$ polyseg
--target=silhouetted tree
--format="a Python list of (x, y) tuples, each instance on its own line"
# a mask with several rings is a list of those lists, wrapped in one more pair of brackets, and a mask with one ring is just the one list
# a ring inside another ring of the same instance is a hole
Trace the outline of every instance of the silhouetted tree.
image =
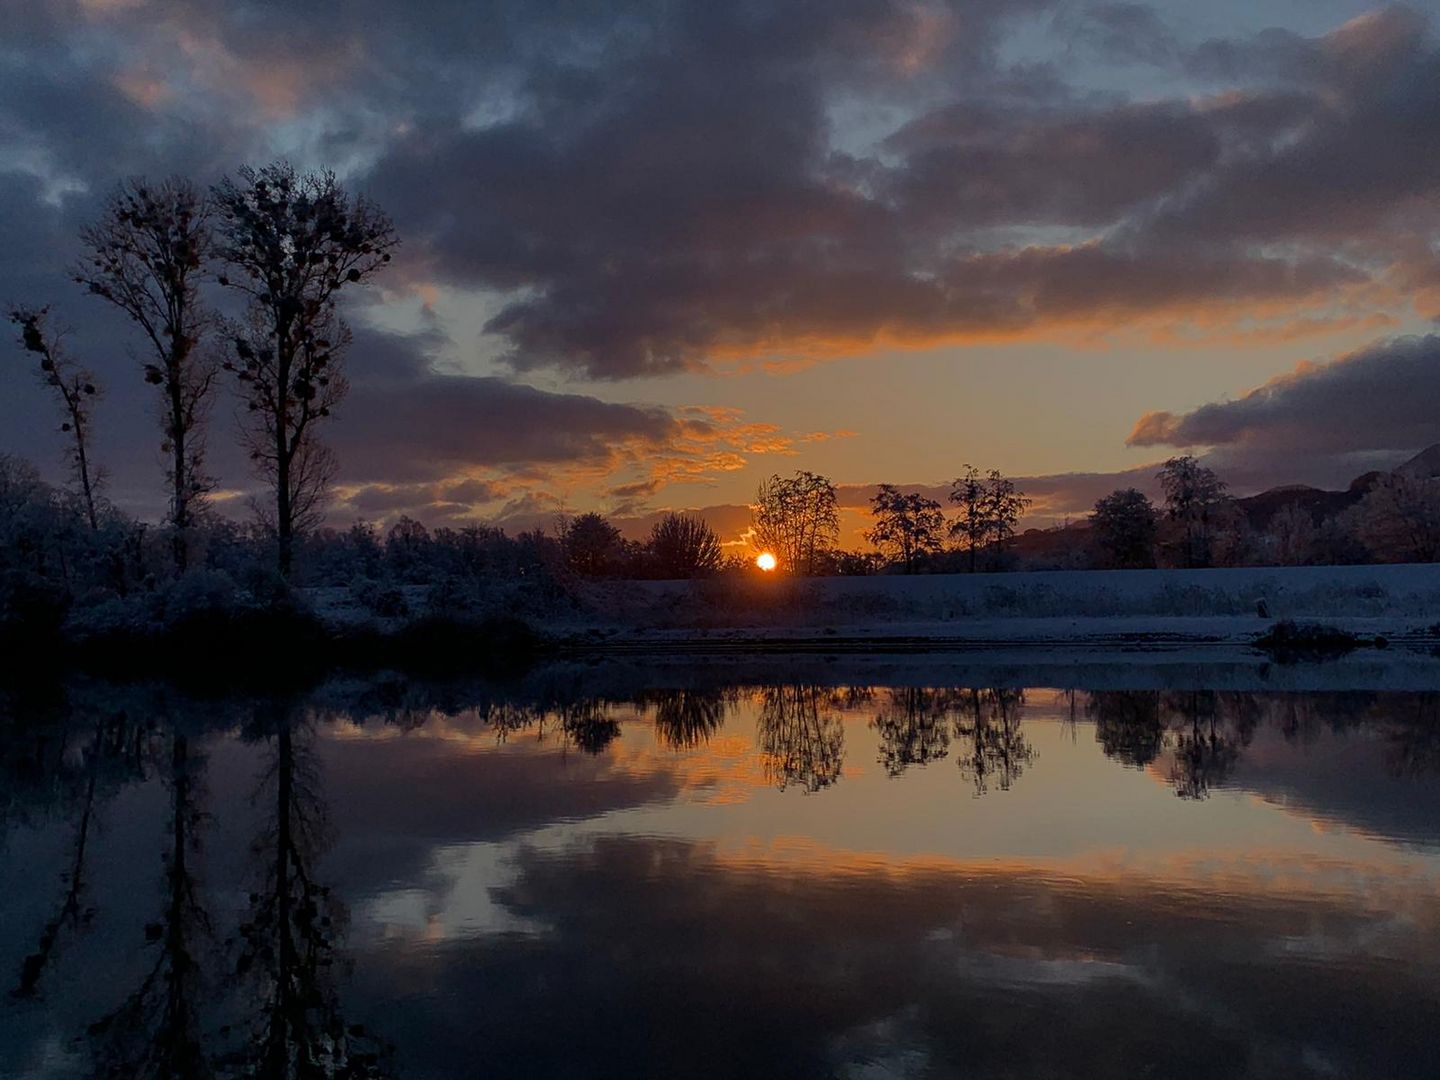
[(1419, 478), (1392, 472), (1380, 478), (1365, 496), (1359, 508), (1360, 531), (1368, 546), (1379, 555), (1400, 561), (1433, 562), (1440, 558), (1440, 480)]
[(840, 718), (832, 708), (827, 691), (818, 687), (801, 685), (765, 686), (761, 691), (761, 707), (757, 720), (757, 742), (764, 761), (765, 775), (782, 790), (796, 783), (809, 792), (816, 792), (835, 783), (841, 775), (844, 749), (844, 729)]
[(907, 574), (912, 573), (921, 557), (942, 550), (945, 521), (940, 503), (916, 492), (903, 493), (893, 485), (883, 483), (870, 501), (875, 524), (866, 534), (866, 539), (883, 554), (896, 558), (901, 562)]
[(246, 168), (214, 189), (220, 219), (217, 253), (226, 268), (219, 281), (249, 298), (245, 317), (227, 329), (232, 354), (225, 366), (235, 374), (247, 409), (246, 446), (261, 477), (271, 486), (274, 504), (270, 522), (277, 538), (279, 571), (290, 574), (295, 537), (317, 521), (334, 471), (333, 455), (318, 440), (315, 426), (329, 416), (347, 389), (339, 365), (350, 334), (336, 312), (336, 297), (345, 286), (365, 282), (389, 261), (398, 242), (389, 218), (370, 200), (347, 193), (332, 172), (300, 174), (287, 164), (273, 164), (258, 170)]
[(1226, 486), (1213, 471), (1199, 464), (1193, 456), (1187, 455), (1166, 460), (1158, 476), (1166, 503), (1166, 516), (1182, 530), (1179, 545), (1181, 566), (1189, 568), (1210, 566), (1213, 562), (1212, 541), (1217, 518), (1226, 501)]
[(1096, 544), (1106, 565), (1121, 568), (1145, 568), (1154, 566), (1154, 549), (1158, 528), (1158, 513), (1148, 498), (1136, 488), (1115, 491), (1096, 502), (1091, 518)]
[(950, 523), (949, 532), (968, 556), (968, 570), (976, 572), (979, 552), (992, 544), (999, 551), (1013, 535), (1020, 517), (1031, 501), (997, 470), (991, 470), (985, 477), (973, 466), (966, 463), (960, 476), (954, 482), (948, 499), (959, 508), (959, 515)]
[(820, 561), (838, 540), (839, 530), (836, 488), (827, 477), (801, 470), (789, 479), (773, 475), (759, 486), (756, 504), (752, 509), (752, 536), (756, 546), (776, 554), (780, 570), (787, 573), (810, 575), (817, 571)]
[(160, 418), (170, 491), (169, 521), (175, 532), (173, 547), (176, 564), (182, 571), (188, 564), (188, 535), (212, 482), (204, 470), (205, 447), (204, 428), (212, 397), (216, 369), (200, 346), (212, 320), (198, 294), (211, 250), (210, 205), (190, 182), (180, 177), (153, 183), (142, 178), (123, 182), (108, 199), (99, 220), (80, 231), (88, 254), (74, 272), (75, 280), (128, 315), (143, 331), (152, 359), (144, 365), (145, 381), (160, 388)]
[(671, 512), (653, 526), (648, 545), (650, 554), (656, 573), (665, 578), (690, 578), (709, 575), (718, 571), (721, 563), (721, 550), (718, 537), (703, 519)]
[(576, 517), (565, 525), (560, 539), (567, 565), (576, 573), (590, 577), (603, 576), (614, 568), (623, 551), (622, 537), (618, 529), (599, 513), (587, 512)]
[(8, 317), (21, 330), (21, 347), (39, 357), (39, 374), (42, 382), (54, 391), (63, 413), (61, 432), (68, 435), (72, 445), (67, 457), (91, 530), (99, 529), (97, 501), (102, 475), (92, 467), (89, 454), (90, 403), (98, 396), (95, 375), (71, 361), (63, 347), (62, 334), (49, 324), (49, 308), (16, 307)]
[(889, 777), (899, 777), (910, 765), (923, 765), (946, 758), (950, 743), (949, 718), (950, 696), (945, 692), (921, 688), (908, 687), (889, 689), (885, 706), (878, 711), (871, 725), (880, 736), (879, 759)]

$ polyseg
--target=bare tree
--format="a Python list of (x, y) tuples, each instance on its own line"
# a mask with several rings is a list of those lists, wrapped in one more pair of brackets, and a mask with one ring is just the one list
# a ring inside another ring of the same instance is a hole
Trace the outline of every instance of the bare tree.
[(1154, 549), (1158, 528), (1158, 513), (1148, 497), (1135, 488), (1114, 491), (1096, 502), (1091, 518), (1095, 539), (1106, 564), (1117, 568), (1145, 568), (1154, 566)]
[(774, 475), (760, 485), (752, 512), (752, 532), (756, 545), (777, 555), (781, 571), (810, 575), (814, 573), (822, 557), (835, 546), (839, 533), (836, 489), (828, 478), (806, 471), (798, 471), (789, 479)]
[(198, 294), (211, 247), (210, 206), (188, 180), (176, 177), (156, 183), (140, 178), (123, 182), (109, 198), (99, 220), (80, 231), (88, 256), (74, 271), (74, 280), (120, 309), (142, 329), (153, 360), (144, 364), (145, 381), (160, 388), (160, 419), (170, 492), (170, 523), (174, 529), (173, 548), (177, 568), (184, 570), (188, 560), (188, 535), (212, 482), (204, 472), (205, 443), (203, 430), (213, 396), (215, 367), (200, 348), (212, 321)]
[(1032, 502), (996, 469), (983, 476), (974, 465), (965, 464), (960, 477), (954, 481), (949, 498), (959, 509), (959, 514), (950, 524), (950, 534), (968, 555), (969, 572), (976, 572), (979, 552), (992, 545), (999, 550), (1013, 536), (1020, 517)]
[(1187, 455), (1166, 460), (1158, 476), (1166, 502), (1166, 516), (1183, 531), (1179, 543), (1182, 565), (1188, 568), (1210, 566), (1212, 561), (1212, 539), (1217, 518), (1227, 501), (1226, 486), (1213, 471), (1203, 466), (1192, 456)]
[(649, 551), (658, 573), (668, 578), (688, 578), (709, 575), (718, 570), (721, 562), (720, 543), (715, 533), (703, 519), (671, 512), (653, 526), (649, 540)]
[(921, 557), (942, 550), (945, 521), (940, 503), (914, 492), (903, 493), (893, 485), (883, 484), (870, 501), (876, 525), (866, 533), (866, 539), (882, 553), (900, 560), (907, 574), (912, 573)]
[(335, 308), (337, 294), (346, 286), (366, 281), (388, 261), (398, 242), (389, 218), (370, 200), (347, 193), (332, 172), (302, 174), (279, 162), (258, 170), (246, 168), (214, 189), (214, 199), (221, 218), (217, 254), (226, 267), (219, 281), (249, 298), (245, 319), (229, 328), (231, 356), (225, 365), (238, 379), (248, 418), (247, 445), (258, 472), (272, 489), (274, 515), (269, 515), (277, 538), (280, 572), (290, 574), (295, 537), (316, 522), (335, 469), (333, 455), (316, 439), (315, 424), (329, 416), (347, 387), (337, 368), (350, 337)]
[(1003, 553), (1005, 546), (1015, 533), (1020, 517), (1033, 501), (1019, 491), (1013, 481), (1003, 475), (997, 470), (990, 470), (986, 486), (985, 503), (991, 526), (991, 542), (996, 551)]
[(98, 392), (94, 375), (71, 360), (63, 349), (63, 334), (49, 323), (49, 308), (16, 307), (8, 317), (20, 329), (22, 348), (39, 356), (39, 374), (42, 382), (54, 390), (65, 418), (61, 424), (61, 432), (70, 435), (72, 446), (67, 455), (74, 480), (78, 486), (91, 530), (98, 530), (97, 496), (103, 478), (97, 470), (92, 470), (89, 455), (90, 407)]

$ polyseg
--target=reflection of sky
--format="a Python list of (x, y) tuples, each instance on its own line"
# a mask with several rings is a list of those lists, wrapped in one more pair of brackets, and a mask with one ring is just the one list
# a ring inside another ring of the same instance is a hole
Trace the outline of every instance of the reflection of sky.
[[(597, 760), (523, 738), (500, 746), (484, 732), (471, 741), (452, 731), (447, 746), (465, 760), (467, 774), (509, 773), (505, 760), (545, 754), (549, 782), (563, 789), (579, 785), (588, 796), (555, 796), (556, 804), (583, 803), (597, 807), (591, 815), (536, 823), (499, 842), (480, 835), (472, 842), (455, 829), (431, 851), (435, 906), (420, 907), (411, 886), (377, 895), (366, 913), (382, 927), (461, 934), (516, 927), (488, 891), (506, 874), (505, 852), (519, 845), (555, 853), (613, 836), (700, 841), (737, 866), (793, 866), (820, 873), (912, 865), (1030, 869), (1059, 878), (1112, 879), (1137, 875), (1248, 891), (1279, 887), (1342, 890), (1389, 875), (1440, 883), (1440, 855), (1433, 832), (1420, 836), (1430, 850), (1398, 845), (1386, 827), (1404, 829), (1398, 840), (1416, 842), (1415, 823), (1385, 817), (1386, 805), (1405, 802), (1416, 784), (1390, 780), (1364, 738), (1331, 736), (1304, 748), (1262, 730), (1231, 783), (1200, 802), (1176, 798), (1162, 761), (1144, 770), (1125, 768), (1099, 753), (1092, 722), (1068, 718), (1069, 704), (1052, 690), (1031, 690), (1023, 710), (1023, 732), (1037, 754), (1011, 789), (975, 797), (973, 785), (959, 773), (954, 754), (891, 779), (876, 762), (872, 704), (844, 713), (846, 762), (841, 780), (816, 794), (777, 790), (766, 778), (755, 742), (756, 702), (744, 699), (716, 737), (694, 753), (667, 749), (644, 720), (624, 723), (621, 737)], [(603, 808), (595, 797), (601, 790), (633, 792), (635, 800)], [(1326, 807), (1324, 785), (1338, 789), (1339, 805)], [(1356, 784), (1366, 786), (1373, 808), (1355, 800)], [(387, 736), (385, 753), (401, 750)]]
[[(499, 1075), (1094, 1075), (1137, 1075), (1164, 1063), (1166, 1076), (1432, 1075), (1440, 1050), (1424, 1020), (1440, 1003), (1440, 853), (1435, 778), (1392, 779), (1383, 738), (1366, 726), (1336, 733), (1324, 722), (1287, 741), (1264, 708), (1291, 697), (1254, 698), (1262, 717), (1225, 782), (1201, 801), (1177, 798), (1165, 756), (1136, 769), (1105, 757), (1083, 704), (1049, 689), (1030, 689), (1019, 717), (1034, 756), (1009, 788), (977, 796), (952, 740), (947, 757), (887, 777), (872, 722), (882, 700), (834, 709), (843, 723), (845, 762), (837, 782), (817, 792), (778, 788), (759, 752), (760, 699), (745, 691), (718, 732), (693, 751), (666, 747), (643, 707), (618, 705), (622, 735), (598, 756), (568, 748), (554, 724), (499, 739), (472, 713), (438, 715), (408, 731), (371, 721), (320, 726), (314, 740), (335, 844), (317, 868), (349, 906), (347, 1015), (395, 1041), (405, 1076), (446, 1076), (477, 1054)], [(97, 915), (87, 933), (69, 936), (42, 1001), (0, 1009), (1, 1076), (62, 1075), (79, 1066), (76, 1037), (144, 967), (143, 928), (157, 910), (167, 804), (158, 782), (126, 788), (102, 807), (88, 874)], [(216, 934), (201, 955), (213, 984), (224, 984), (230, 936), (254, 872), (252, 795), (265, 759), (257, 744), (220, 736), (207, 742), (206, 829), (198, 863)], [(0, 971), (13, 972), (52, 908), (72, 822), (61, 812), (4, 832), (0, 878), (27, 883), (0, 904)], [(1326, 699), (1296, 696), (1311, 716), (1326, 719)], [(1396, 694), (1374, 716), (1407, 704)]]

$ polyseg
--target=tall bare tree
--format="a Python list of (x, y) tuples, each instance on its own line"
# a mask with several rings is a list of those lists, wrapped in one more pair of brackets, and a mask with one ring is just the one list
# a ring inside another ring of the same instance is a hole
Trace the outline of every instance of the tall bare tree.
[(752, 515), (752, 532), (755, 544), (776, 554), (781, 571), (808, 575), (816, 572), (821, 557), (835, 546), (839, 532), (836, 489), (828, 478), (806, 471), (798, 471), (791, 479), (774, 475), (760, 485)]
[(398, 242), (391, 221), (377, 205), (362, 196), (349, 194), (330, 171), (300, 174), (288, 164), (278, 163), (259, 169), (245, 168), (216, 187), (213, 197), (220, 217), (217, 254), (226, 267), (218, 280), (249, 298), (245, 319), (229, 328), (231, 355), (225, 366), (236, 375), (246, 407), (248, 448), (257, 470), (273, 491), (273, 515), (269, 515), (278, 543), (279, 570), (287, 576), (291, 571), (295, 536), (316, 521), (335, 469), (332, 455), (317, 439), (315, 424), (329, 416), (345, 392), (345, 383), (337, 369), (349, 337), (335, 307), (342, 288), (365, 281), (387, 263)]
[(1020, 517), (1031, 502), (1012, 481), (993, 469), (983, 476), (977, 467), (966, 463), (960, 477), (954, 481), (949, 498), (960, 509), (957, 517), (951, 521), (949, 531), (968, 555), (969, 571), (976, 572), (979, 552), (992, 545), (999, 550), (1013, 536)]
[(39, 374), (42, 382), (53, 389), (64, 415), (60, 431), (69, 435), (72, 444), (67, 456), (91, 529), (98, 530), (97, 498), (102, 476), (91, 466), (89, 441), (91, 404), (98, 395), (95, 376), (72, 360), (63, 348), (63, 334), (50, 324), (48, 308), (17, 307), (9, 313), (10, 321), (20, 329), (22, 348), (39, 356)]
[(99, 219), (80, 232), (88, 254), (74, 271), (75, 281), (120, 309), (142, 329), (152, 358), (143, 367), (146, 382), (160, 388), (161, 452), (166, 456), (174, 555), (178, 568), (184, 571), (188, 558), (188, 536), (211, 483), (204, 470), (205, 443), (203, 427), (211, 404), (216, 369), (200, 346), (212, 320), (198, 295), (211, 247), (210, 205), (188, 180), (176, 177), (154, 183), (142, 178), (123, 182), (110, 196)]

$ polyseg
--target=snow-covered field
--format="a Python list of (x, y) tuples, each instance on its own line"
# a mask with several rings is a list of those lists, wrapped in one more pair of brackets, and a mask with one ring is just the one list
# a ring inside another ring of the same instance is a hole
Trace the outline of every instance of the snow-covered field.
[(591, 615), (564, 628), (596, 639), (647, 642), (699, 640), (714, 642), (825, 640), (993, 644), (1027, 643), (1245, 642), (1279, 619), (1322, 622), (1357, 632), (1426, 641), (1440, 634), (1440, 564), (1191, 570), (1092, 571), (795, 579), (758, 577), (690, 582), (609, 582), (589, 586), (583, 598)]

